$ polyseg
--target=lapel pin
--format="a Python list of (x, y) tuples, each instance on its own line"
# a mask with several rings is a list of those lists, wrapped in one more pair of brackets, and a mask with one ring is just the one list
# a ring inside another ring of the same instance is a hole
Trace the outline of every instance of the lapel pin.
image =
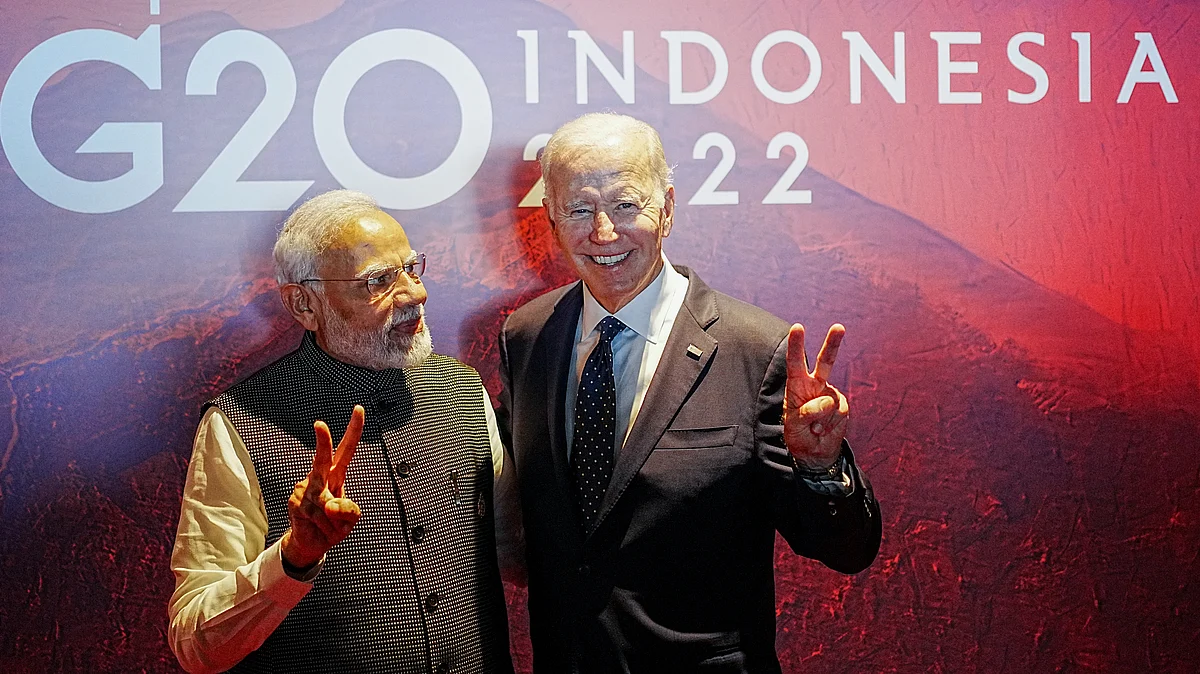
[(703, 351), (695, 345), (693, 344), (688, 347), (687, 351), (689, 356), (695, 360), (699, 360), (703, 354)]

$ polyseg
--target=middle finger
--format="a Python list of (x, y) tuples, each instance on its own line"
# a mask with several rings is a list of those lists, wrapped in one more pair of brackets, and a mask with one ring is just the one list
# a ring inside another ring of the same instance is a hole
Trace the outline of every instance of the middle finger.
[(845, 334), (845, 328), (839, 322), (831, 326), (818, 356), (814, 376), (822, 382), (827, 382)]

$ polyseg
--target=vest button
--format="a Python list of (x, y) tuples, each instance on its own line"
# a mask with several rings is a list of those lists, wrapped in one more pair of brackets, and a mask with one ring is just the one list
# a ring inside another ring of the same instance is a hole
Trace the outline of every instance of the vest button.
[(431, 592), (425, 599), (425, 608), (427, 612), (431, 613), (437, 610), (440, 599), (439, 595), (435, 592)]
[(413, 527), (411, 531), (411, 538), (413, 543), (420, 543), (424, 540), (425, 534), (425, 529), (422, 525), (418, 525)]
[(395, 469), (399, 477), (403, 478), (408, 476), (410, 471), (410, 467), (408, 463), (404, 461), (401, 461), (396, 464)]
[(376, 402), (376, 406), (379, 411), (383, 413), (387, 413), (394, 407), (394, 403), (387, 399), (381, 399)]
[(448, 661), (443, 661), (438, 665), (437, 672), (440, 674), (448, 674), (450, 671), (450, 666)]

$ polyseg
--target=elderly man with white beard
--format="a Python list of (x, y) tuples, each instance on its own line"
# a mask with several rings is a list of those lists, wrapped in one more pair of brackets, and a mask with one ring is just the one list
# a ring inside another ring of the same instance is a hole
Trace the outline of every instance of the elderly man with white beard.
[[(493, 492), (504, 458), (490, 401), (475, 370), (451, 358), (434, 354), (424, 315), (424, 255), (413, 250), (402, 227), (365, 194), (340, 189), (308, 200), (286, 220), (273, 252), (283, 306), (306, 331), (300, 347), (207, 403), (194, 441), (172, 561), (177, 586), (170, 602), (169, 642), (187, 671), (511, 672), (505, 602), (496, 558)], [(335, 451), (334, 432), (342, 437)]]

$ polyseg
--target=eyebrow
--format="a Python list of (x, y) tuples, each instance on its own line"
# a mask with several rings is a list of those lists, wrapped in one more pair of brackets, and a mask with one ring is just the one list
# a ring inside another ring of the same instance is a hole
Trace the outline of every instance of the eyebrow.
[(640, 186), (631, 181), (623, 181), (611, 186), (606, 197), (612, 199), (629, 201), (646, 198), (647, 194), (643, 192)]
[[(366, 267), (358, 273), (357, 277), (365, 280), (378, 273), (386, 271), (401, 268), (390, 264), (380, 263), (374, 263)], [(418, 257), (418, 251), (411, 251), (409, 256), (407, 256), (402, 264), (406, 265), (415, 262)]]
[(365, 280), (375, 275), (380, 272), (387, 271), (390, 267), (390, 265), (380, 263), (376, 263), (368, 266), (362, 270), (357, 275), (357, 277)]
[[(642, 204), (650, 200), (651, 196), (643, 193), (632, 186), (622, 186), (614, 191), (600, 198), (600, 202), (631, 202)], [(582, 207), (590, 207), (595, 204), (592, 200), (575, 200), (564, 205), (561, 210), (570, 211)]]

